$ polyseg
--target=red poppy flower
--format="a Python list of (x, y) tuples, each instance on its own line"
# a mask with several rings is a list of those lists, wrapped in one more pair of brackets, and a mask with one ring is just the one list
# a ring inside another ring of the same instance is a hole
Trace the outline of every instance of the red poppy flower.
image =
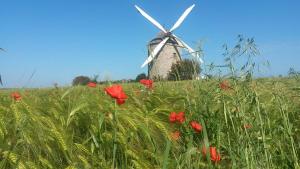
[(122, 86), (118, 85), (112, 85), (112, 86), (105, 88), (105, 92), (113, 98), (116, 99), (117, 103), (118, 104), (120, 105), (125, 103), (126, 98), (127, 100), (127, 96), (124, 92)]
[[(209, 148), (210, 150), (210, 157), (212, 161), (217, 162), (221, 160), (220, 154), (218, 152), (217, 154), (216, 147), (211, 147)], [(205, 147), (202, 147), (202, 153), (205, 158), (206, 156), (206, 154), (207, 152)]]
[(21, 95), (17, 92), (13, 92), (12, 94), (11, 92), (11, 97), (16, 101), (22, 100), (20, 99), (22, 98)]
[(112, 86), (105, 88), (106, 93), (110, 95), (112, 98), (119, 99), (127, 99), (127, 97), (123, 90), (122, 86), (120, 85), (112, 85)]
[(181, 134), (180, 131), (177, 130), (177, 131), (172, 132), (171, 134), (171, 138), (175, 141), (177, 141), (180, 137)]
[(124, 104), (125, 103), (125, 99), (116, 99), (118, 105)]
[(177, 116), (176, 112), (171, 112), (169, 118), (170, 122), (172, 123), (176, 122), (176, 118)]
[(178, 114), (175, 112), (171, 112), (169, 118), (170, 122), (173, 123), (177, 121), (178, 122), (181, 124), (185, 121), (185, 116), (184, 112), (179, 112)]
[(201, 124), (200, 124), (196, 121), (191, 121), (190, 123), (191, 127), (195, 130), (194, 131), (198, 133), (202, 131), (202, 127)]
[(89, 82), (87, 85), (88, 87), (95, 88), (97, 84), (94, 82)]
[(185, 115), (184, 112), (180, 112), (176, 115), (176, 119), (179, 123), (183, 123), (185, 119)]
[(219, 84), (219, 87), (223, 90), (228, 90), (233, 88), (231, 86), (230, 88), (229, 82), (225, 80), (223, 81)]
[(141, 79), (140, 82), (142, 84), (147, 88), (149, 89), (153, 88), (153, 81), (149, 79)]
[(218, 152), (217, 154), (216, 147), (210, 147), (210, 152), (211, 160), (215, 162), (216, 162), (220, 161), (221, 157), (220, 159), (220, 155)]

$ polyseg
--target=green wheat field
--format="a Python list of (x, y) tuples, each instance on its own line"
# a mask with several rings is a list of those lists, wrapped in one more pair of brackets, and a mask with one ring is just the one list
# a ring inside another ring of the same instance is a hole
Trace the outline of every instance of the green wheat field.
[[(68, 87), (64, 88), (0, 90), (0, 168), (5, 169), (15, 168), (22, 169), (61, 169), (83, 169), (96, 168), (107, 169), (112, 168), (125, 169), (129, 168), (140, 169), (173, 169), (224, 168), (251, 168), (255, 169), (276, 168), (299, 168), (300, 144), (300, 92), (299, 79), (289, 78), (267, 78), (248, 81), (244, 80), (227, 80), (231, 88), (223, 89), (220, 85), (223, 79), (173, 82), (154, 82), (154, 89), (148, 89), (139, 83), (121, 84), (128, 98), (124, 104), (119, 105), (108, 95), (104, 91), (111, 83), (98, 85), (94, 88), (83, 86)], [(169, 118), (170, 112), (185, 112), (185, 120), (182, 124), (170, 122)], [(202, 148), (215, 147), (220, 156), (220, 160), (214, 161), (210, 159), (210, 153), (204, 153)], [(189, 123), (193, 120), (199, 122), (202, 127), (202, 132), (195, 132)], [(15, 101), (11, 96), (11, 92), (19, 92), (22, 98)], [(179, 131), (181, 136), (174, 138), (173, 131)]]

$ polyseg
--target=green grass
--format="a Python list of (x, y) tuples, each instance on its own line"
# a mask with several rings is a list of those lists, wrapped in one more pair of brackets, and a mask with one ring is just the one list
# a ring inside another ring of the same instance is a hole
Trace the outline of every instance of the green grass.
[[(22, 89), (18, 90), (22, 96), (22, 100), (17, 102), (10, 97), (11, 90), (0, 90), (0, 168), (6, 169), (13, 168), (51, 168), (55, 169), (66, 168), (137, 168), (145, 169), (162, 168), (177, 169), (220, 168), (264, 168), (299, 168), (300, 138), (300, 83), (292, 79), (260, 79), (252, 82), (234, 81), (229, 82), (233, 89), (227, 90), (220, 90), (217, 80), (204, 81), (164, 82), (156, 83), (153, 91), (145, 90), (141, 84), (123, 84), (124, 90), (129, 97), (124, 105), (116, 106), (113, 100), (103, 92), (107, 85), (103, 85), (96, 88), (81, 87), (42, 89)], [(221, 161), (217, 163), (208, 160), (201, 152), (203, 146), (215, 146), (221, 155)], [(168, 114), (173, 111), (184, 111), (186, 115), (186, 120), (184, 124), (170, 124)], [(190, 120), (197, 120), (204, 128), (201, 133), (195, 133), (189, 125)], [(181, 130), (181, 137), (178, 141), (171, 140), (170, 133), (176, 130)], [(244, 124), (248, 124), (252, 127), (245, 130)]]

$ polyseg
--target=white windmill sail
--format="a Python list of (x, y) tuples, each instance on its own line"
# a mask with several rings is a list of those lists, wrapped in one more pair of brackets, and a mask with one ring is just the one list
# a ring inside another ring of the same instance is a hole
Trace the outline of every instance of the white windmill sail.
[(193, 56), (198, 59), (199, 59), (200, 63), (204, 63), (203, 62), (202, 58), (199, 57), (199, 54), (190, 47), (184, 42), (176, 36), (174, 35), (173, 35), (178, 43), (182, 46), (185, 48), (183, 49), (185, 49)]
[(170, 30), (170, 32), (174, 31), (177, 27), (178, 28), (187, 16), (192, 10), (194, 8), (195, 4), (194, 4), (187, 9), (185, 11), (173, 26)]
[(167, 33), (167, 31), (163, 28), (164, 27), (160, 24), (154, 19), (145, 12), (139, 7), (136, 5), (135, 6), (135, 7), (141, 14), (142, 15), (147, 19), (158, 28), (165, 33)]
[(154, 58), (159, 52), (163, 47), (169, 38), (170, 37), (166, 37), (164, 40), (159, 43), (151, 53), (149, 57), (147, 59), (143, 64), (141, 67), (143, 68), (144, 66), (151, 62)]

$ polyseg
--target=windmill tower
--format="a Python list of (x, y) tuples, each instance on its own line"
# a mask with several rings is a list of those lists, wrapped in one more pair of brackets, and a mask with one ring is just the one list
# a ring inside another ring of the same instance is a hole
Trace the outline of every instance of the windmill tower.
[(177, 21), (170, 30), (166, 30), (165, 28), (139, 7), (135, 4), (135, 8), (148, 20), (153, 24), (161, 31), (158, 36), (150, 41), (148, 45), (148, 57), (141, 67), (143, 67), (148, 64), (148, 74), (150, 79), (159, 78), (163, 79), (167, 77), (173, 63), (181, 60), (180, 48), (187, 50), (191, 55), (199, 59), (200, 63), (203, 63), (202, 59), (199, 56), (195, 51), (184, 42), (172, 33), (176, 29), (178, 28), (190, 12), (191, 12), (195, 5), (193, 5), (186, 9), (179, 19)]
[[(165, 44), (164, 46), (157, 55), (152, 61), (153, 62), (148, 63), (148, 74), (150, 79), (162, 79), (167, 78), (167, 76), (171, 68), (172, 64), (176, 63), (176, 62), (181, 60), (180, 51), (179, 47), (180, 48), (182, 48), (177, 42), (174, 38), (169, 38), (169, 39)], [(165, 38), (165, 34), (161, 32), (160, 32), (157, 37), (151, 40), (148, 45), (148, 55), (152, 54), (151, 53), (160, 42)]]

